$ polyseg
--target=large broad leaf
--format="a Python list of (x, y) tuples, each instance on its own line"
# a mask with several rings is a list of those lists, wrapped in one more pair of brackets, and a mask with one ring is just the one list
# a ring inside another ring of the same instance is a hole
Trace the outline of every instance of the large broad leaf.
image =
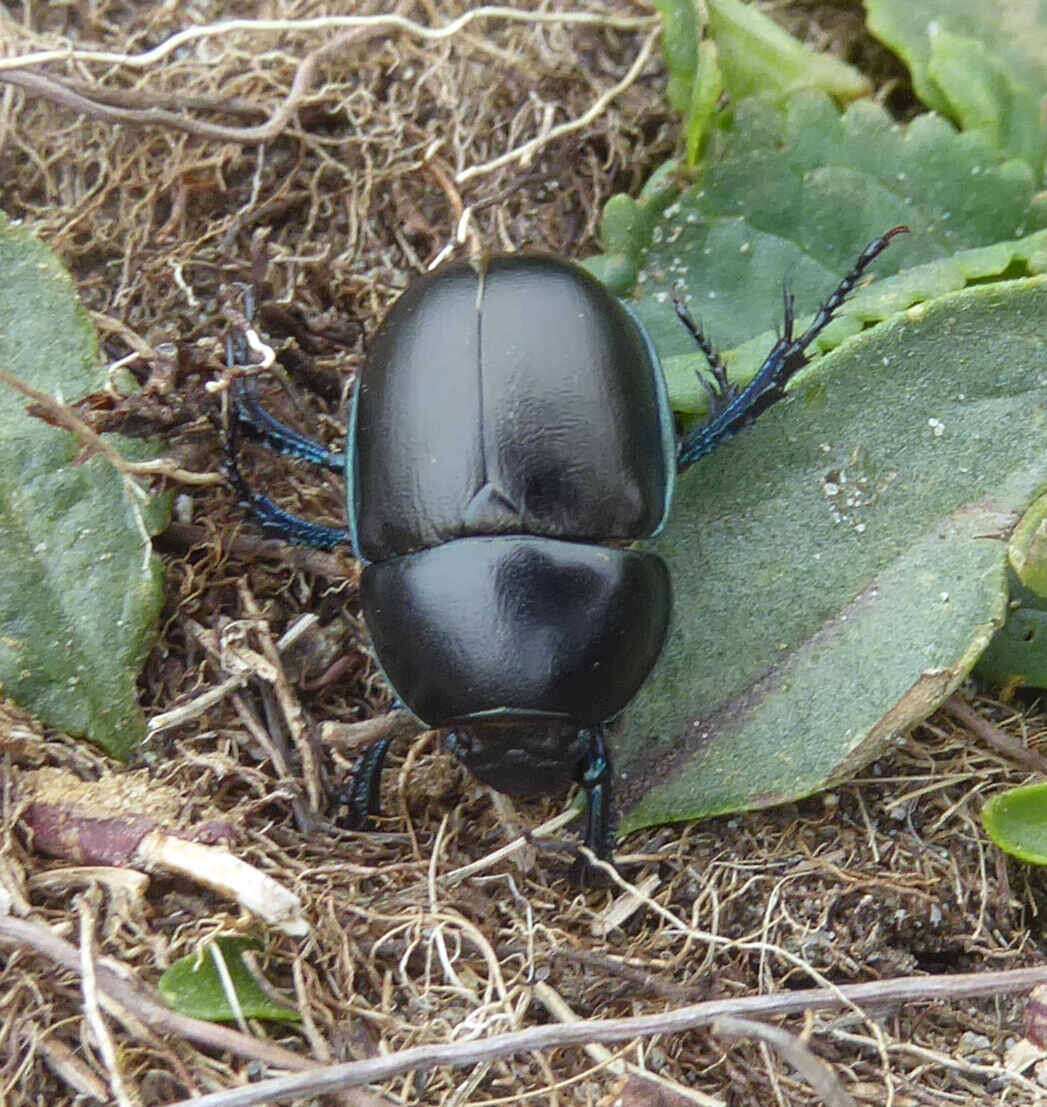
[(1042, 99), (1047, 92), (1047, 21), (1041, 0), (866, 0), (869, 29), (904, 59), (912, 74), (914, 87), (925, 104), (956, 120), (964, 129), (978, 131), (1000, 149), (1027, 161), (1038, 175), (1042, 167), (1046, 138), (1041, 112)]
[(675, 589), (674, 626), (666, 649), (650, 680), (620, 721), (611, 741), (625, 782), (626, 831), (648, 824), (776, 803), (805, 795), (852, 772), (883, 750), (893, 735), (929, 713), (962, 679), (986, 645), (1007, 607), (1006, 548), (1011, 529), (1047, 479), (1047, 281), (1035, 278), (968, 289), (918, 307), (852, 339), (797, 378), (790, 396), (732, 442), (701, 461), (681, 480), (670, 524), (655, 546), (669, 562)]
[[(161, 567), (148, 548), (147, 533), (155, 533), (167, 520), (167, 500), (144, 502), (130, 493), (121, 477), (103, 457), (79, 461), (79, 445), (72, 435), (27, 416), (24, 396), (0, 385), (0, 689), (46, 723), (72, 734), (87, 736), (116, 756), (126, 756), (145, 733), (134, 682), (153, 639), (162, 596)], [(94, 332), (59, 261), (37, 238), (0, 216), (0, 365), (36, 388), (71, 402), (105, 385)], [(144, 456), (142, 443), (118, 442), (120, 450), (139, 459)]]
[(991, 637), (1007, 598), (1002, 542), (983, 537), (1010, 527), (1047, 475), (1039, 413), (1045, 312), (1038, 285), (1013, 279), (998, 296), (985, 287), (949, 297), (970, 283), (1029, 276), (1047, 268), (1047, 208), (1030, 165), (1001, 153), (983, 134), (963, 134), (935, 115), (899, 127), (877, 104), (857, 103), (841, 114), (824, 94), (802, 92), (781, 107), (755, 98), (737, 105), (730, 126), (711, 135), (698, 183), (681, 193), (673, 164), (655, 173), (639, 200), (613, 197), (603, 218), (607, 253), (588, 264), (622, 293), (634, 285), (633, 305), (662, 356), (675, 409), (698, 418), (707, 404), (696, 375), (706, 367), (670, 303), (671, 294), (683, 295), (739, 383), (749, 379), (772, 344), (781, 315), (783, 282), (795, 295), (800, 327), (852, 265), (862, 245), (901, 222), (913, 230), (878, 259), (869, 275), (893, 274), (854, 294), (815, 346), (830, 351), (874, 321), (894, 319), (811, 366), (799, 398), (764, 415), (757, 426), (685, 475), (664, 542), (676, 589), (676, 629), (658, 669), (624, 717), (614, 744), (631, 809), (622, 828), (778, 802), (813, 792), (880, 752), (888, 736), (931, 711), (968, 670)]

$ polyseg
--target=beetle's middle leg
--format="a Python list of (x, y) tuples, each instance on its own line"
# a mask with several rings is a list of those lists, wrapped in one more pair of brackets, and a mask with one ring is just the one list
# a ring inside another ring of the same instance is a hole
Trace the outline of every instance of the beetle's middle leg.
[[(272, 499), (251, 489), (240, 470), (238, 462), (240, 434), (245, 431), (278, 452), (289, 454), (336, 471), (344, 470), (344, 463), (324, 447), (286, 427), (267, 412), (257, 399), (253, 379), (234, 385), (232, 418), (227, 432), (222, 434), (226, 475), (240, 502), (256, 519), (266, 534), (292, 543), (325, 550), (352, 543), (348, 528), (326, 526), (304, 520), (278, 507)], [(226, 343), (227, 364), (231, 368), (245, 363), (246, 345), (230, 336)]]

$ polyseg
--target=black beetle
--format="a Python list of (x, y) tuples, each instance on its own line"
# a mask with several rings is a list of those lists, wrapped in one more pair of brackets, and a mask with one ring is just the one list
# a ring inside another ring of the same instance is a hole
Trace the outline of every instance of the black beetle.
[[(709, 362), (711, 411), (706, 422), (677, 439), (659, 361), (648, 337), (629, 309), (581, 267), (553, 257), (522, 254), (448, 264), (412, 284), (395, 303), (376, 334), (354, 394), (344, 459), (282, 425), (259, 405), (250, 382), (241, 386), (235, 406), (235, 424), (271, 448), (346, 473), (349, 527), (323, 527), (291, 516), (245, 486), (230, 439), (226, 469), (240, 497), (271, 534), (324, 549), (350, 541), (363, 563), (360, 599), (377, 658), (399, 700), (430, 728), (450, 728), (449, 747), (479, 779), (510, 795), (547, 795), (578, 781), (589, 794), (585, 843), (601, 858), (611, 857), (613, 841), (612, 771), (603, 727), (631, 701), (661, 653), (671, 614), (671, 584), (662, 558), (628, 544), (657, 534), (670, 508), (675, 476), (754, 419), (783, 394), (786, 382), (806, 363), (805, 352), (900, 226), (869, 244), (802, 336), (793, 338), (793, 297), (785, 293), (785, 328), (750, 385), (741, 390), (728, 383), (722, 362), (680, 303), (676, 311)], [(348, 802), (354, 826), (378, 812), (378, 780), (388, 741), (373, 746), (358, 768)]]

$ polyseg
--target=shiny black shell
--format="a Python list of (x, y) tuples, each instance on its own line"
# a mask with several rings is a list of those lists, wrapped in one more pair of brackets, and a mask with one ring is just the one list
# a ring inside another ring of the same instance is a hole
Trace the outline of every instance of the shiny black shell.
[(668, 569), (656, 554), (528, 536), (459, 539), (425, 551), (368, 565), (361, 580), (361, 597), (373, 645), (390, 682), (420, 719), (444, 725), (485, 715), (539, 716), (572, 720), (580, 726), (594, 726), (617, 714), (635, 695), (659, 655), (666, 633), (671, 597)]
[(413, 283), (394, 305), (374, 338), (355, 397), (348, 440), (348, 515), (357, 555), (364, 561), (379, 561), (470, 535), (525, 534), (600, 542), (647, 537), (659, 528), (668, 509), (675, 473), (675, 439), (662, 373), (649, 339), (627, 308), (582, 268), (551, 256), (513, 255), (493, 257), (479, 274), (468, 262), (450, 264)]
[(620, 711), (634, 695), (662, 650), (671, 604), (668, 571), (656, 555), (611, 547), (656, 533), (669, 510), (675, 472), (675, 440), (662, 372), (648, 337), (627, 308), (579, 266), (549, 256), (494, 256), (481, 268), (454, 262), (413, 284), (394, 305), (373, 340), (353, 401), (347, 450), (348, 515), (356, 553), (366, 564), (361, 587), (363, 609), (379, 661), (398, 695), (418, 717), (434, 727), (477, 717), (570, 719), (582, 726), (598, 724)]

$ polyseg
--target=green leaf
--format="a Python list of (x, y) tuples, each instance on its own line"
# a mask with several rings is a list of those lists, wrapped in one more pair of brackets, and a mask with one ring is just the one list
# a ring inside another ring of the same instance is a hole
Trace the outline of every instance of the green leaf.
[(723, 79), (717, 47), (713, 41), (705, 40), (699, 46), (697, 71), (691, 92), (691, 98), (686, 115), (686, 134), (687, 162), (689, 166), (696, 166), (704, 149), (706, 137), (716, 116), (720, 99), (723, 92)]
[(1010, 790), (991, 798), (982, 810), (983, 825), (992, 839), (1002, 850), (1024, 862), (1047, 866), (1047, 783), (1041, 782)]
[(731, 102), (753, 96), (779, 101), (799, 89), (818, 89), (844, 102), (870, 94), (871, 84), (858, 70), (828, 55), (815, 52), (789, 34), (755, 6), (736, 0), (707, 0), (707, 36), (702, 39), (702, 20), (695, 0), (656, 0), (656, 7), (662, 17), (664, 50), (669, 78), (666, 96), (684, 120), (688, 165), (696, 166), (708, 135), (720, 115), (721, 97), (725, 92)]
[[(302, 1021), (296, 1009), (275, 1002), (262, 987), (244, 962), (243, 955), (245, 950), (258, 948), (258, 943), (247, 938), (227, 937), (211, 941), (197, 953), (178, 960), (161, 977), (158, 988), (165, 1001), (175, 1010), (186, 1016), (212, 1021), (233, 1021), (239, 1017), (294, 1022)], [(227, 980), (222, 977), (221, 965), (227, 973)]]
[[(862, 330), (865, 323), (881, 321), (911, 306), (992, 278), (1035, 274), (1047, 271), (1047, 229), (1024, 238), (959, 252), (951, 257), (916, 266), (881, 280), (851, 296), (833, 321), (813, 344), (814, 352), (827, 351)], [(705, 366), (704, 357), (693, 352), (664, 358), (663, 365), (674, 410), (687, 414), (703, 415), (708, 409), (708, 395), (698, 379)], [(754, 375), (777, 336), (777, 331), (767, 330), (722, 355), (732, 378), (746, 382)], [(797, 321), (799, 330), (807, 325), (813, 316), (802, 315)], [(875, 269), (891, 264), (889, 254), (876, 263)]]
[[(24, 396), (0, 385), (0, 689), (48, 725), (92, 739), (116, 757), (126, 757), (145, 733), (135, 687), (138, 671), (152, 643), (162, 598), (161, 566), (145, 539), (166, 524), (169, 498), (144, 503), (129, 493), (120, 475), (101, 456), (79, 461), (79, 445), (72, 435), (26, 415)], [(0, 366), (38, 389), (72, 402), (106, 385), (92, 325), (77, 301), (70, 280), (53, 254), (36, 237), (0, 216)], [(151, 456), (142, 443), (113, 439), (124, 454), (139, 460)]]
[(782, 28), (756, 6), (737, 0), (707, 0), (709, 33), (718, 48), (725, 89), (734, 100), (753, 95), (764, 97), (782, 97), (800, 89), (818, 89), (846, 102), (871, 93), (871, 83), (856, 69), (830, 55), (814, 52)]
[(637, 200), (620, 193), (611, 197), (604, 208), (601, 226), (601, 236), (606, 252), (583, 262), (584, 266), (610, 289), (621, 296), (627, 293), (636, 283), (640, 258), (659, 217), (678, 194), (676, 176), (679, 166), (675, 160), (662, 165), (651, 177)]
[(717, 46), (712, 39), (702, 40), (699, 14), (693, 0), (658, 0), (655, 5), (663, 20), (663, 44), (669, 78), (667, 92), (669, 102), (684, 120), (688, 166), (697, 164), (706, 134), (715, 120), (724, 87)]
[(911, 310), (844, 343), (797, 378), (789, 398), (765, 413), (753, 427), (700, 462), (681, 479), (667, 530), (653, 545), (666, 558), (675, 584), (674, 623), (666, 648), (648, 683), (622, 716), (611, 738), (623, 779), (627, 812), (621, 829), (778, 803), (806, 795), (847, 776), (884, 750), (894, 735), (932, 711), (967, 674), (1003, 616), (1007, 601), (1006, 543), (1012, 528), (1047, 481), (1047, 281), (1040, 277), (970, 288)]
[(1001, 150), (1026, 161), (1038, 177), (1044, 161), (1045, 138), (1040, 106), (1047, 89), (1047, 25), (1040, 0), (866, 0), (869, 30), (900, 55), (910, 69), (917, 94), (930, 107), (954, 119), (962, 128), (980, 131)]
[(698, 66), (698, 45), (701, 34), (698, 14), (693, 0), (655, 0), (655, 7), (662, 19), (662, 41), (668, 75), (667, 96), (671, 107), (685, 117), (691, 105), (692, 90)]
[(1010, 601), (1006, 620), (978, 662), (975, 672), (982, 679), (1006, 688), (1021, 686), (1041, 688), (1047, 687), (1047, 496), (1042, 496), (1032, 505), (1016, 528), (1008, 547)]
[[(1027, 164), (1002, 156), (982, 136), (961, 134), (939, 116), (921, 116), (907, 127), (897, 126), (880, 106), (864, 100), (840, 114), (826, 95), (802, 92), (782, 108), (752, 99), (738, 106), (732, 131), (717, 136), (718, 148), (709, 154), (701, 181), (667, 205), (644, 207), (615, 241), (620, 270), (636, 268), (635, 307), (672, 375), (673, 358), (688, 357), (687, 374), (703, 363), (672, 309), (670, 292), (681, 292), (715, 346), (732, 351), (726, 361), (734, 379), (747, 380), (772, 341), (782, 313), (782, 286), (787, 280), (801, 316), (812, 311), (849, 268), (862, 245), (897, 224), (909, 225), (912, 235), (895, 243), (874, 266), (878, 275), (909, 268), (910, 276), (895, 283), (891, 302), (856, 296), (818, 343), (825, 350), (859, 329), (862, 320), (872, 321), (913, 302), (1003, 270), (1008, 258), (1020, 266), (1014, 275), (1039, 271), (1046, 251), (1043, 239), (1014, 245), (1047, 224), (1047, 205)], [(690, 399), (672, 398), (684, 411), (702, 403), (697, 387), (689, 384)], [(617, 197), (609, 202), (603, 227), (606, 233)], [(988, 253), (964, 255), (979, 248)]]

